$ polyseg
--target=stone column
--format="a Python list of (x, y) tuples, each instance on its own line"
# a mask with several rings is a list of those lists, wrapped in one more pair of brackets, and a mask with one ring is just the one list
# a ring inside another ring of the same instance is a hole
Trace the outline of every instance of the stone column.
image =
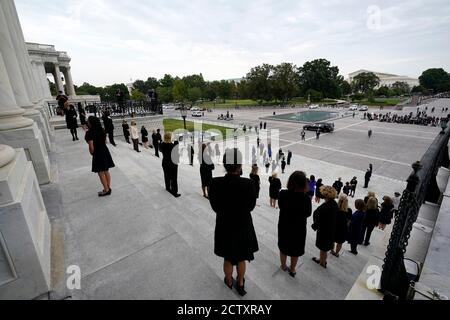
[(55, 68), (54, 72), (54, 76), (56, 87), (58, 92), (61, 91), (64, 93), (65, 93), (64, 86), (61, 79), (61, 72), (59, 66), (59, 64), (55, 64), (54, 67)]
[(0, 144), (0, 273), (0, 300), (23, 299), (33, 299), (49, 291), (51, 282), (50, 263), (51, 251), (50, 253), (51, 226), (32, 164), (27, 159), (23, 149), (15, 150), (8, 146)]
[[(16, 148), (24, 148), (28, 159), (32, 161), (38, 180), (40, 184), (45, 184), (50, 182), (50, 164), (43, 140), (41, 132), (34, 121), (28, 118), (23, 117), (26, 111), (18, 106), (11, 84), (9, 76), (9, 71), (6, 67), (4, 62), (3, 53), (9, 48), (0, 44), (0, 144), (9, 145)], [(0, 40), (2, 42), (4, 29), (0, 27)], [(3, 21), (0, 17), (0, 23)]]
[(68, 93), (68, 95), (73, 97), (77, 95), (76, 94), (75, 90), (71, 73), (71, 68), (69, 65), (66, 69), (65, 75), (66, 85)]
[[(48, 124), (42, 114), (42, 106), (37, 95), (34, 78), (32, 76), (30, 59), (24, 42), (19, 39), (23, 39), (23, 34), (18, 34), (18, 28), (21, 33), (21, 29), (12, 12), (14, 4), (9, 0), (3, 0), (0, 5), (0, 9), (3, 13), (3, 16), (0, 16), (4, 21), (0, 22), (0, 26), (6, 29), (2, 32), (6, 39), (0, 39), (0, 45), (8, 44), (12, 49), (15, 56), (8, 54), (4, 55), (5, 62), (9, 70), (10, 80), (12, 82), (13, 88), (17, 88), (16, 93), (16, 100), (26, 111), (25, 116), (34, 120), (37, 124), (42, 133), (47, 150), (50, 150), (50, 141), (48, 128)], [(6, 35), (9, 34), (9, 42)], [(11, 53), (11, 50), (5, 50)]]
[(47, 76), (47, 73), (45, 69), (44, 63), (40, 63), (38, 62), (37, 66), (39, 70), (40, 76), (41, 80), (42, 78), (42, 83), (44, 90), (44, 95), (45, 99), (53, 100), (53, 97), (50, 90), (50, 87)]

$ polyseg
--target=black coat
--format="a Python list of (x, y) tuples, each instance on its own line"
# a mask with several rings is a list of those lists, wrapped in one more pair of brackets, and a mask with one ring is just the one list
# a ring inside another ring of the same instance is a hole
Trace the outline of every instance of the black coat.
[(342, 244), (348, 239), (349, 225), (351, 221), (352, 217), (352, 210), (350, 209), (349, 208), (347, 212), (339, 211), (337, 212), (336, 219), (336, 221), (335, 242), (339, 244)]
[(361, 235), (363, 227), (364, 217), (365, 219), (365, 213), (361, 211), (355, 211), (352, 216), (351, 222), (349, 227), (348, 242), (350, 243), (357, 244), (360, 240)]
[(318, 198), (323, 199), (323, 195), (321, 194), (320, 189), (323, 185), (322, 183), (316, 183), (315, 196)]
[(295, 257), (303, 256), (305, 252), (305, 243), (307, 232), (307, 218), (311, 216), (312, 210), (311, 200), (307, 194), (295, 192), (287, 190), (282, 190), (279, 194), (279, 203), (280, 213), (278, 225), (278, 245), (280, 252), (288, 256)]
[(65, 111), (65, 120), (67, 125), (67, 129), (74, 129), (78, 128), (77, 117), (77, 113), (75, 109), (73, 108), (71, 108)]
[(129, 137), (130, 135), (129, 129), (130, 129), (129, 125), (127, 124), (123, 124), (122, 123), (123, 133), (125, 137)]
[(367, 211), (366, 209), (366, 213), (364, 221), (364, 225), (368, 227), (374, 227), (378, 226), (380, 219), (380, 213), (378, 209), (368, 209)]
[(107, 116), (103, 116), (102, 118), (103, 120), (105, 131), (108, 133), (112, 133), (114, 130), (113, 120)]
[(142, 138), (142, 142), (145, 143), (149, 141), (148, 138), (148, 131), (144, 128), (142, 128), (141, 131)]
[(391, 224), (393, 218), (393, 214), (394, 206), (392, 205), (387, 205), (383, 203), (381, 206), (380, 219), (380, 221), (379, 222), (384, 225), (388, 225)]
[(271, 199), (278, 199), (279, 193), (282, 187), (282, 185), (280, 179), (271, 177), (269, 177), (269, 181), (270, 185), (269, 190), (269, 195)]
[(319, 208), (315, 210), (313, 217), (314, 223), (314, 229), (317, 230), (316, 243), (316, 247), (322, 251), (328, 252), (334, 248), (335, 233), (336, 225), (336, 216), (338, 209), (336, 201), (330, 200), (322, 204)]
[(250, 174), (250, 178), (254, 183), (256, 195), (257, 198), (259, 198), (260, 188), (260, 177), (258, 175), (254, 174)]
[(254, 209), (256, 205), (256, 195), (253, 182), (249, 179), (238, 177), (240, 176), (228, 175), (224, 177), (214, 178), (211, 183), (209, 191), (209, 196), (211, 207), (216, 213), (216, 219), (214, 253), (235, 265), (239, 262), (244, 261), (250, 261), (254, 260), (254, 253), (259, 250), (257, 239), (253, 224), (251, 213)]
[(161, 151), (163, 155), (162, 164), (163, 168), (173, 168), (178, 166), (179, 160), (178, 147), (178, 143), (176, 142), (174, 143), (161, 143), (160, 148)]

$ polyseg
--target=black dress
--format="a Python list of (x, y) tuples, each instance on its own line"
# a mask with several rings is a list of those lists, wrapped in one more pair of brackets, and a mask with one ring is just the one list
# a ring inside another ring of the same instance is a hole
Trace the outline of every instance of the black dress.
[(176, 142), (174, 143), (163, 143), (160, 145), (161, 151), (163, 154), (162, 166), (163, 168), (165, 183), (166, 190), (174, 195), (178, 193), (178, 184), (177, 180), (178, 174), (178, 143)]
[(224, 177), (214, 178), (211, 183), (209, 192), (209, 196), (211, 207), (216, 213), (215, 241), (214, 246), (214, 253), (218, 256), (235, 265), (243, 261), (250, 261), (254, 260), (254, 253), (259, 250), (257, 239), (253, 224), (251, 213), (256, 205), (256, 195), (253, 182), (249, 179), (243, 178), (233, 175), (227, 175)]
[(312, 210), (311, 200), (307, 194), (295, 192), (287, 190), (282, 190), (279, 194), (279, 203), (280, 213), (278, 227), (278, 245), (280, 252), (288, 256), (295, 257), (300, 257), (304, 255), (305, 251), (305, 243), (307, 232), (307, 218), (311, 216)]
[(315, 210), (313, 217), (314, 221), (314, 227), (317, 231), (316, 242), (316, 247), (322, 251), (328, 252), (333, 249), (334, 245), (335, 234), (336, 224), (336, 216), (338, 209), (337, 203), (333, 200), (329, 200), (322, 204), (319, 208)]
[(384, 225), (388, 225), (391, 224), (393, 217), (393, 213), (394, 205), (387, 205), (383, 203), (381, 206), (380, 219), (380, 221), (379, 222)]
[(215, 167), (212, 161), (209, 151), (205, 150), (204, 151), (200, 151), (200, 155), (202, 155), (203, 159), (199, 158), (200, 164), (200, 171), (201, 181), (202, 187), (209, 187), (213, 178), (212, 172), (215, 168)]
[(352, 210), (350, 209), (349, 208), (347, 212), (342, 211), (338, 211), (336, 217), (335, 241), (335, 242), (339, 244), (343, 244), (348, 238), (348, 230), (352, 217)]
[(250, 174), (250, 178), (254, 183), (256, 193), (256, 197), (257, 199), (259, 198), (260, 188), (260, 179), (259, 175), (255, 174)]
[(320, 199), (323, 199), (323, 195), (321, 194), (320, 189), (323, 185), (322, 183), (316, 183), (315, 196)]
[(148, 132), (144, 127), (142, 130), (141, 128), (142, 142), (143, 143), (147, 143), (149, 141), (148, 136)]
[(65, 112), (65, 120), (67, 125), (67, 129), (74, 129), (78, 128), (77, 117), (77, 113), (75, 109), (73, 108), (71, 108)]
[(101, 172), (107, 171), (111, 168), (115, 167), (114, 163), (109, 150), (106, 145), (106, 134), (103, 132), (92, 132), (92, 130), (88, 130), (86, 133), (85, 138), (86, 141), (93, 141), (94, 150), (93, 154), (92, 163), (92, 172), (96, 173)]
[(279, 196), (279, 193), (282, 187), (280, 179), (271, 177), (269, 177), (270, 188), (269, 189), (269, 195), (271, 199), (273, 199), (277, 200)]

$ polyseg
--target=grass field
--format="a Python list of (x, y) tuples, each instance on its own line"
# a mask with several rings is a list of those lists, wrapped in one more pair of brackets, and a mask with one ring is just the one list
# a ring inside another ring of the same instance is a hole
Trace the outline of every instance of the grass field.
[[(245, 107), (249, 107), (254, 106), (254, 107), (279, 105), (281, 101), (274, 101), (264, 102), (261, 106), (258, 101), (253, 100), (249, 99), (240, 99), (234, 100), (219, 101), (215, 103), (211, 101), (204, 102), (198, 105), (207, 108), (233, 108), (236, 106)], [(302, 104), (307, 103), (307, 99), (300, 97), (291, 99), (287, 103), (288, 105), (295, 104)], [(325, 99), (319, 103), (334, 103), (337, 101), (330, 99)]]
[[(165, 131), (174, 132), (175, 130), (184, 129), (184, 124), (183, 120), (171, 119), (164, 119), (163, 122), (164, 129)], [(202, 124), (202, 127), (203, 131), (211, 130), (213, 129), (217, 130), (221, 132), (222, 136), (226, 137), (226, 131), (229, 130), (234, 130), (234, 128), (228, 127), (209, 124)], [(194, 131), (194, 122), (190, 121), (186, 121), (186, 124), (187, 130), (191, 132)]]
[(369, 106), (394, 106), (398, 104), (404, 100), (400, 98), (375, 98), (375, 100), (374, 102), (370, 102), (367, 100), (354, 101), (352, 102), (357, 103)]

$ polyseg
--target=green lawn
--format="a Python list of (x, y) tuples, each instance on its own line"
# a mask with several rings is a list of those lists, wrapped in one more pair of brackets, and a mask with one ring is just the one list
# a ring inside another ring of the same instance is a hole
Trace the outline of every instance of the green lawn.
[[(206, 108), (232, 108), (237, 105), (243, 107), (256, 106), (254, 107), (266, 106), (270, 106), (279, 105), (281, 101), (272, 101), (266, 102), (265, 100), (261, 106), (258, 101), (253, 100), (249, 99), (239, 99), (237, 100), (226, 100), (224, 103), (222, 100), (215, 103), (211, 101), (207, 101), (198, 105)], [(293, 104), (302, 104), (307, 103), (307, 99), (302, 97), (294, 98), (287, 103), (288, 105)], [(334, 103), (337, 101), (330, 99), (325, 99), (320, 103)]]
[[(169, 132), (173, 132), (176, 130), (180, 129), (184, 129), (184, 124), (183, 120), (171, 119), (164, 119), (163, 121), (164, 131)], [(202, 124), (202, 128), (204, 132), (205, 131), (213, 129), (217, 130), (221, 132), (223, 137), (227, 136), (226, 135), (226, 131), (229, 130), (234, 130), (234, 128), (228, 127), (209, 124)], [(191, 132), (194, 131), (194, 122), (190, 121), (186, 121), (186, 124), (187, 130)]]
[(375, 98), (375, 101), (373, 102), (369, 102), (369, 101), (365, 99), (365, 100), (354, 101), (352, 102), (357, 103), (369, 106), (394, 106), (398, 104), (404, 100), (405, 99), (397, 98)]

